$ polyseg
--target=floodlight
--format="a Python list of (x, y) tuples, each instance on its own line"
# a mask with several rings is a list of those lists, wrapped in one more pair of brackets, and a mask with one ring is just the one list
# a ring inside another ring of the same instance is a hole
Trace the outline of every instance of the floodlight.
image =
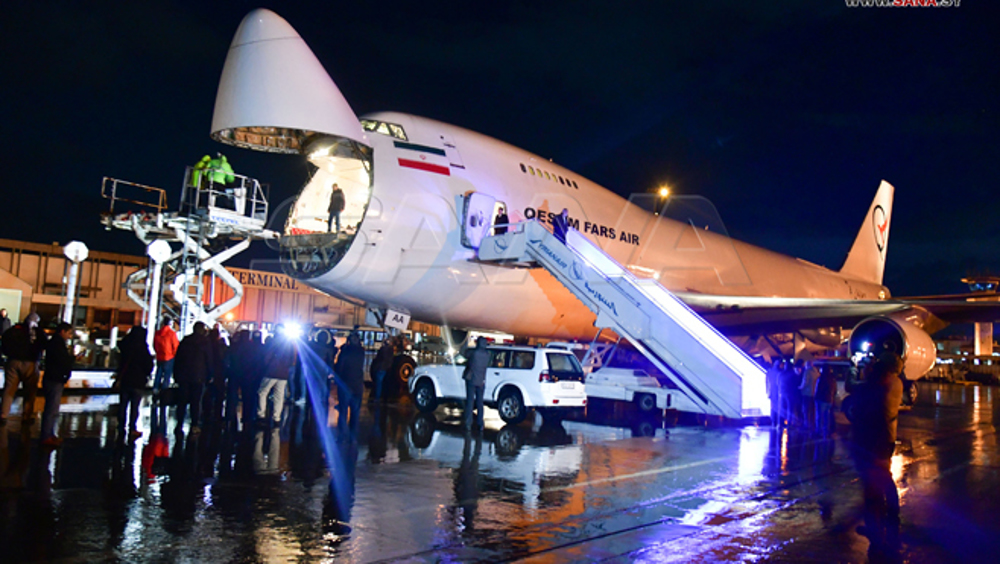
[(284, 332), (287, 337), (291, 339), (298, 339), (302, 337), (303, 333), (303, 328), (299, 323), (295, 322), (285, 322), (284, 325)]

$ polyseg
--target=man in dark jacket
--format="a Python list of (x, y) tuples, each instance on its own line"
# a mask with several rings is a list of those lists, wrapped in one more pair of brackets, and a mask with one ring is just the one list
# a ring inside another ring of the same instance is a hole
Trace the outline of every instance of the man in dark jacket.
[(267, 406), (269, 393), (271, 396), (272, 420), (276, 427), (280, 425), (284, 404), (286, 386), (297, 361), (297, 349), (295, 341), (286, 334), (283, 325), (279, 324), (276, 328), (276, 336), (265, 345), (264, 360), (263, 364), (264, 376), (258, 389), (257, 418), (258, 423), (266, 424)]
[(72, 337), (72, 327), (67, 323), (60, 323), (56, 328), (55, 333), (45, 346), (45, 368), (43, 380), (43, 390), (45, 401), (42, 416), (40, 439), (42, 445), (52, 447), (58, 446), (62, 441), (55, 436), (55, 428), (64, 387), (70, 378), (75, 356), (68, 350), (68, 342)]
[(5, 384), (2, 405), (0, 409), (0, 426), (5, 424), (19, 385), (23, 383), (25, 391), (22, 413), (22, 423), (30, 425), (34, 422), (34, 405), (38, 387), (38, 363), (46, 342), (45, 334), (38, 330), (39, 315), (31, 313), (24, 322), (15, 325), (3, 334), (2, 343), (4, 355), (8, 358), (5, 367)]
[(775, 358), (772, 364), (768, 369), (766, 373), (765, 380), (767, 394), (770, 402), (770, 418), (772, 427), (780, 427), (782, 419), (781, 412), (781, 401), (780, 386), (781, 374), (783, 369), (784, 359), (780, 358)]
[(490, 351), (486, 348), (487, 340), (483, 337), (478, 337), (476, 348), (471, 352), (463, 377), (466, 381), (466, 396), (464, 416), (464, 425), (466, 430), (471, 430), (473, 413), (473, 406), (476, 410), (478, 428), (482, 430), (484, 422), (484, 397), (486, 373), (490, 363)]
[(176, 412), (177, 424), (175, 432), (182, 432), (184, 422), (189, 406), (191, 413), (191, 434), (199, 434), (200, 428), (201, 402), (205, 384), (209, 380), (213, 364), (213, 357), (206, 325), (202, 322), (196, 322), (192, 334), (184, 338), (178, 347), (175, 358), (174, 377), (179, 386), (179, 401)]
[[(225, 407), (225, 419), (227, 423), (234, 423), (241, 418), (244, 429), (249, 422), (248, 406), (251, 402), (251, 397), (256, 401), (256, 388), (250, 389), (251, 376), (253, 359), (251, 352), (251, 333), (247, 330), (239, 330), (232, 338), (226, 354), (227, 388)], [(242, 395), (243, 407), (242, 416), (238, 416), (236, 409), (240, 399)]]
[(218, 422), (223, 410), (227, 387), (226, 379), (228, 375), (225, 364), (227, 359), (227, 345), (221, 334), (221, 327), (217, 325), (208, 332), (208, 336), (212, 361), (209, 378), (206, 383), (203, 395), (201, 418), (203, 423), (210, 424)]
[(335, 233), (339, 233), (341, 229), (341, 214), (346, 206), (346, 202), (344, 192), (335, 182), (332, 186), (332, 194), (328, 210), (329, 212), (329, 222), (330, 232)]
[(854, 392), (857, 401), (852, 427), (852, 453), (862, 483), (865, 507), (864, 512), (865, 526), (858, 531), (870, 540), (869, 555), (889, 555), (898, 550), (899, 516), (900, 509), (898, 494), (891, 472), (891, 460), (895, 447), (899, 407), (902, 400), (902, 383), (899, 378), (903, 363), (899, 356), (891, 352), (883, 352), (866, 370), (867, 374), (865, 380)]
[(381, 346), (372, 362), (370, 369), (373, 387), (373, 397), (384, 401), (384, 381), (387, 374), (391, 368), (395, 355), (395, 338), (391, 336), (387, 336)]
[(361, 343), (360, 336), (356, 333), (350, 333), (346, 343), (340, 350), (334, 369), (338, 390), (338, 427), (343, 431), (349, 429), (356, 430), (359, 422), (359, 413), (363, 392), (365, 351)]
[(561, 213), (557, 215), (550, 216), (552, 219), (553, 233), (557, 240), (564, 244), (566, 243), (566, 239), (569, 228), (568, 209), (563, 209)]
[(12, 320), (9, 318), (7, 310), (4, 308), (0, 308), (0, 336), (13, 326)]
[(310, 395), (319, 395), (313, 401), (319, 400), (323, 406), (324, 414), (328, 411), (330, 396), (330, 387), (333, 376), (333, 367), (335, 363), (337, 348), (329, 332), (325, 331), (318, 331), (309, 342), (309, 346), (318, 362), (313, 362), (308, 372), (305, 366), (301, 367), (303, 375), (312, 383), (307, 386)]
[[(9, 317), (6, 308), (0, 308), (0, 342), (2, 342), (2, 335), (9, 329), (13, 326), (13, 322)], [(0, 349), (0, 358), (5, 357), (5, 356)], [(6, 359), (4, 358), (4, 362)]]
[(124, 440), (126, 431), (130, 429), (130, 437), (134, 439), (142, 435), (136, 427), (143, 392), (154, 366), (154, 361), (146, 342), (147, 330), (139, 326), (134, 326), (118, 345), (121, 353), (117, 381), (118, 381), (120, 398), (118, 427), (120, 440)]
[(802, 377), (801, 371), (797, 368), (800, 366), (799, 361), (791, 362), (786, 361), (780, 376), (781, 418), (785, 425), (792, 426), (797, 426), (801, 423), (798, 418), (800, 397), (799, 388)]
[(816, 411), (816, 420), (815, 427), (822, 437), (830, 437), (832, 427), (832, 407), (835, 400), (837, 389), (837, 385), (836, 378), (832, 370), (828, 367), (824, 367), (820, 372), (820, 376), (816, 383), (815, 393)]
[(494, 235), (506, 234), (508, 230), (509, 218), (505, 207), (500, 207), (494, 221)]

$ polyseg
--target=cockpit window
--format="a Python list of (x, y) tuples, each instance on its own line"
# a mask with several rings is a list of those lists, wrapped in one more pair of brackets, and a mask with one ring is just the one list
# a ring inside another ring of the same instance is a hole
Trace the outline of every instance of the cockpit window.
[(407, 140), (403, 127), (395, 124), (387, 124), (390, 132), (393, 137), (403, 140)]
[(407, 139), (404, 128), (400, 125), (376, 120), (362, 119), (360, 122), (364, 130), (378, 133), (402, 140), (406, 141)]

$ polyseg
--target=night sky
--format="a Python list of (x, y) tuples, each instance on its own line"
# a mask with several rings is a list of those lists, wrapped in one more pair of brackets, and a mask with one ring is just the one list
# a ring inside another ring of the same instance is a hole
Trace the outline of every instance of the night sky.
[[(143, 254), (142, 246), (127, 232), (104, 232), (97, 219), (108, 203), (99, 197), (101, 177), (110, 176), (168, 188), (175, 203), (185, 168), (203, 154), (223, 150), (239, 172), (272, 184), (273, 201), (294, 195), (307, 179), (305, 159), (228, 148), (208, 138), (215, 94), (228, 46), (241, 19), (254, 7), (270, 7), (299, 30), (358, 114), (389, 109), (421, 115), (472, 129), (535, 152), (624, 195), (668, 183), (676, 193), (706, 196), (716, 205), (730, 233), (736, 238), (839, 269), (881, 179), (897, 187), (885, 282), (896, 296), (964, 291), (959, 278), (973, 272), (1000, 271), (1000, 211), (995, 194), (999, 179), (1000, 21), (990, 2), (966, 0), (957, 8), (846, 8), (844, 0), (741, 2), (613, 2), (580, 0), (528, 3), (432, 2), (221, 3), (137, 2), (4, 2), (0, 8), (0, 109), (4, 171), (0, 237), (49, 243), (81, 239), (93, 249)], [(274, 257), (262, 244), (254, 256)]]

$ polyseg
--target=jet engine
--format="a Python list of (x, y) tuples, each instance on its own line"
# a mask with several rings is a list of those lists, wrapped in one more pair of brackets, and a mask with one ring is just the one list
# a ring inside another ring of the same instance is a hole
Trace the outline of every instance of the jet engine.
[(848, 343), (851, 358), (857, 353), (877, 355), (884, 351), (892, 351), (900, 355), (904, 362), (904, 373), (909, 380), (916, 380), (928, 372), (934, 365), (936, 358), (936, 348), (929, 334), (925, 329), (929, 313), (916, 307), (906, 311), (866, 318), (857, 324), (852, 330)]

